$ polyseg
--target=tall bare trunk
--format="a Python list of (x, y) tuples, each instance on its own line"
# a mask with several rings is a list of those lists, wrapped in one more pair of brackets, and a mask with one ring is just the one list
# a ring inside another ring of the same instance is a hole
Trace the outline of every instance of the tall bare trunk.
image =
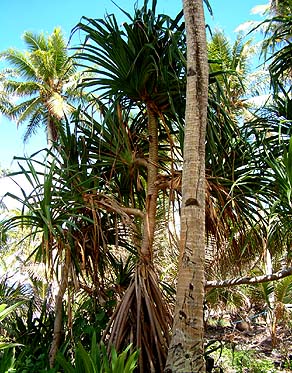
[(153, 255), (152, 250), (153, 243), (154, 239), (154, 235), (156, 219), (157, 200), (158, 194), (158, 189), (156, 184), (158, 171), (158, 124), (157, 115), (154, 108), (149, 104), (147, 105), (148, 123), (149, 149), (148, 166), (147, 186), (146, 207), (144, 222), (143, 227), (143, 237), (141, 247), (141, 258), (144, 263), (151, 263)]
[(208, 88), (208, 65), (204, 13), (202, 0), (183, 0), (187, 39), (187, 81), (185, 138), (184, 143), (184, 158), (182, 188), (181, 232), (179, 270), (178, 274), (177, 297), (174, 318), (173, 333), (169, 349), (166, 367), (166, 372), (205, 372), (205, 364), (203, 352), (203, 335), (204, 331), (203, 320), (205, 236), (205, 136), (207, 116)]

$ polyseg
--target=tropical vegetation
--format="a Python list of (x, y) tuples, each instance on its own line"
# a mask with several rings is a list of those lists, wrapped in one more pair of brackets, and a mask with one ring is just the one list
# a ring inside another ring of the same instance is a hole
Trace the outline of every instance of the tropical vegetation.
[[(240, 35), (232, 44), (223, 32), (215, 31), (206, 35), (203, 2), (185, 0), (183, 9), (174, 19), (166, 14), (157, 14), (157, 2), (145, 0), (140, 8), (136, 6), (132, 14), (116, 7), (125, 20), (121, 26), (114, 13), (99, 19), (83, 17), (72, 31), (72, 38), (78, 32), (84, 39), (78, 47), (70, 48), (58, 27), (49, 36), (24, 32), (27, 53), (11, 49), (0, 53), (10, 66), (0, 74), (1, 114), (27, 127), (25, 141), (42, 125), (45, 129), (49, 146), (28, 157), (15, 158), (19, 168), (9, 173), (16, 180), (25, 180), (26, 188), (19, 182), (19, 194), (7, 193), (5, 197), (15, 199), (21, 207), (19, 211), (6, 211), (3, 206), (1, 216), (1, 248), (4, 271), (0, 285), (0, 326), (3, 342), (0, 358), (4, 371), (27, 372), (205, 372), (213, 341), (204, 340), (204, 328), (222, 314), (264, 313), (273, 348), (278, 344), (277, 327), (286, 320), (286, 328), (290, 328), (287, 304), (292, 303), (291, 228), (292, 168), (291, 112), (291, 0), (273, 2), (263, 23), (252, 31), (264, 30), (261, 54), (269, 81), (256, 82), (250, 68), (254, 47), (251, 40)], [(239, 354), (232, 351), (232, 362), (236, 366)], [(262, 85), (267, 99), (258, 101)], [(211, 11), (209, 2), (205, 1), (205, 11)]]
[[(5, 59), (12, 67), (1, 72), (1, 80), (3, 87), (3, 92), (1, 89), (1, 112), (13, 120), (19, 125), (25, 122), (27, 126), (24, 138), (25, 142), (33, 133), (34, 135), (40, 126), (44, 126), (47, 134), (47, 140), (49, 144), (56, 140), (58, 122), (74, 110), (72, 104), (77, 104), (87, 97), (76, 87), (80, 78), (74, 62), (73, 56), (69, 58), (68, 48), (62, 33), (61, 29), (56, 27), (51, 35), (47, 37), (42, 33), (36, 34), (29, 31), (24, 32), (23, 37), (27, 50), (24, 52), (12, 48), (1, 52), (0, 57)], [(11, 99), (16, 100), (15, 105), (10, 101)]]

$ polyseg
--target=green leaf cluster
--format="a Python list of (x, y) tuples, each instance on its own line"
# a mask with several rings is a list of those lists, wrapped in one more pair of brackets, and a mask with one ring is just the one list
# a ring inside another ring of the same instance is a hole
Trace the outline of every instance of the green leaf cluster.
[(92, 340), (91, 348), (88, 353), (80, 342), (78, 342), (75, 348), (74, 355), (74, 362), (72, 363), (67, 360), (61, 353), (58, 353), (56, 359), (63, 369), (65, 373), (132, 373), (137, 366), (138, 352), (136, 351), (132, 352), (132, 346), (130, 345), (123, 351), (119, 354), (112, 346), (110, 357), (108, 357), (108, 353), (104, 344), (97, 345), (96, 336), (94, 333)]

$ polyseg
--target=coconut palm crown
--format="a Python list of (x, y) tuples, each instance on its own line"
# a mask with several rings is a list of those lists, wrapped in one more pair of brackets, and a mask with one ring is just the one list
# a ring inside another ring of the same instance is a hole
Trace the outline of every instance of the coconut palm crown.
[(81, 93), (76, 88), (78, 79), (78, 75), (74, 61), (68, 54), (67, 44), (60, 28), (55, 28), (52, 34), (47, 37), (44, 33), (36, 34), (28, 31), (24, 33), (23, 37), (27, 50), (23, 52), (13, 48), (9, 48), (0, 54), (11, 66), (10, 73), (5, 75), (3, 83), (3, 91), (11, 97), (16, 98), (16, 102), (5, 115), (16, 121), (17, 125), (27, 122), (27, 128), (24, 137), (25, 142), (42, 124), (46, 129), (48, 144), (57, 139), (57, 130), (58, 122), (67, 114), (73, 110), (73, 102), (80, 97)]

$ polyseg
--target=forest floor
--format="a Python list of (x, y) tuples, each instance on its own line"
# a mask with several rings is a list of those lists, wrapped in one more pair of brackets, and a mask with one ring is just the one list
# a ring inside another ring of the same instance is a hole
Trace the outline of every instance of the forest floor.
[(264, 325), (254, 323), (247, 326), (246, 323), (240, 324), (241, 323), (230, 326), (206, 326), (205, 338), (208, 346), (206, 349), (207, 354), (214, 359), (211, 363), (215, 367), (209, 372), (232, 373), (263, 373), (292, 372), (292, 330), (286, 325), (277, 325), (276, 339), (273, 343), (269, 329)]

